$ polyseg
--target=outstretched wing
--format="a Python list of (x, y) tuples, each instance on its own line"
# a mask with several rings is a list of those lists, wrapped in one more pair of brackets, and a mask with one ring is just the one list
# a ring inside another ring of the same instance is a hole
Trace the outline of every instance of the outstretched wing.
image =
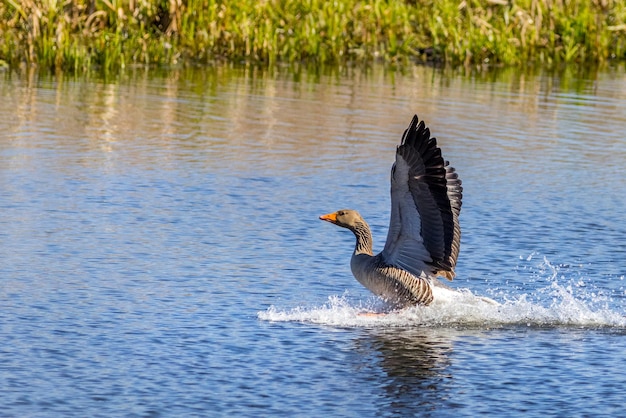
[(429, 129), (415, 115), (403, 136), (401, 145), (397, 148), (396, 159), (391, 172), (391, 215), (389, 231), (382, 256), (386, 263), (399, 267), (419, 276), (423, 273), (441, 275), (451, 280), (454, 276), (454, 269), (459, 250), (460, 238), (460, 229), (458, 219), (461, 207), (462, 195), (461, 181), (453, 168), (443, 159), (435, 138), (431, 138)]

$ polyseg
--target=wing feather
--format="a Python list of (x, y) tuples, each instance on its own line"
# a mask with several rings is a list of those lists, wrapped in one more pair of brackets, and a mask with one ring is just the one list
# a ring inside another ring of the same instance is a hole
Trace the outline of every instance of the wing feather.
[(401, 145), (397, 148), (396, 159), (391, 171), (391, 214), (390, 225), (386, 243), (382, 253), (385, 262), (399, 267), (419, 276), (425, 274), (439, 274), (451, 279), (454, 275), (454, 269), (459, 250), (460, 238), (459, 216), (462, 198), (461, 182), (455, 170), (443, 159), (435, 138), (431, 138), (429, 129), (415, 115), (409, 127), (403, 135)]

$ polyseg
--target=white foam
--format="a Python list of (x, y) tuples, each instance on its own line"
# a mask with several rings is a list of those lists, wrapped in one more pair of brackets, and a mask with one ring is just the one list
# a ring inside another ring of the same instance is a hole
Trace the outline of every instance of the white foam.
[(500, 295), (504, 299), (499, 301), (475, 295), (467, 290), (441, 292), (431, 305), (426, 307), (414, 307), (378, 316), (363, 316), (367, 312), (384, 312), (384, 306), (374, 299), (365, 302), (353, 301), (347, 295), (330, 297), (328, 302), (322, 306), (289, 308), (283, 309), (273, 306), (257, 314), (260, 319), (270, 321), (287, 321), (351, 327), (391, 327), (424, 326), (438, 327), (455, 326), (489, 327), (508, 325), (541, 326), (568, 326), (626, 328), (626, 316), (606, 304), (601, 308), (593, 308), (594, 304), (575, 297), (570, 287), (553, 282), (548, 287), (539, 290), (538, 295), (545, 301), (532, 301), (533, 297), (526, 294), (516, 296)]

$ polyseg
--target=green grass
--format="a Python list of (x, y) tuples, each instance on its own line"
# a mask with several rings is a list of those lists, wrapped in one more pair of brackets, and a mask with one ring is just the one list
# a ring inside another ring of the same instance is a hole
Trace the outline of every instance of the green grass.
[(234, 62), (287, 63), (303, 62), (325, 64), (366, 63), (377, 61), (402, 64), (417, 61), (429, 61), (454, 65), (553, 65), (561, 63), (599, 64), (609, 60), (626, 58), (626, 2), (622, 0), (363, 0), (226, 0), (222, 1), (202, 0), (0, 0), (0, 65), (34, 65), (51, 70), (117, 69), (137, 65), (146, 66), (206, 63), (223, 60)]

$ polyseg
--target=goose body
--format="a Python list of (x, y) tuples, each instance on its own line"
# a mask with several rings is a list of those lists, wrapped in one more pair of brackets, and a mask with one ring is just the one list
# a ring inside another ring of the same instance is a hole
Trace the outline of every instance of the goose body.
[(452, 280), (459, 251), (460, 239), (459, 215), (461, 207), (462, 193), (461, 181), (453, 168), (443, 159), (435, 138), (431, 138), (429, 129), (414, 116), (396, 151), (396, 160), (391, 169), (391, 218), (386, 244), (381, 253), (373, 255), (371, 228), (356, 210), (346, 209), (320, 216), (320, 219), (351, 230), (357, 239), (351, 261), (351, 269), (354, 276), (362, 285), (394, 306), (401, 307), (416, 305), (429, 305), (433, 300), (433, 287), (447, 287), (437, 280), (438, 276)]

